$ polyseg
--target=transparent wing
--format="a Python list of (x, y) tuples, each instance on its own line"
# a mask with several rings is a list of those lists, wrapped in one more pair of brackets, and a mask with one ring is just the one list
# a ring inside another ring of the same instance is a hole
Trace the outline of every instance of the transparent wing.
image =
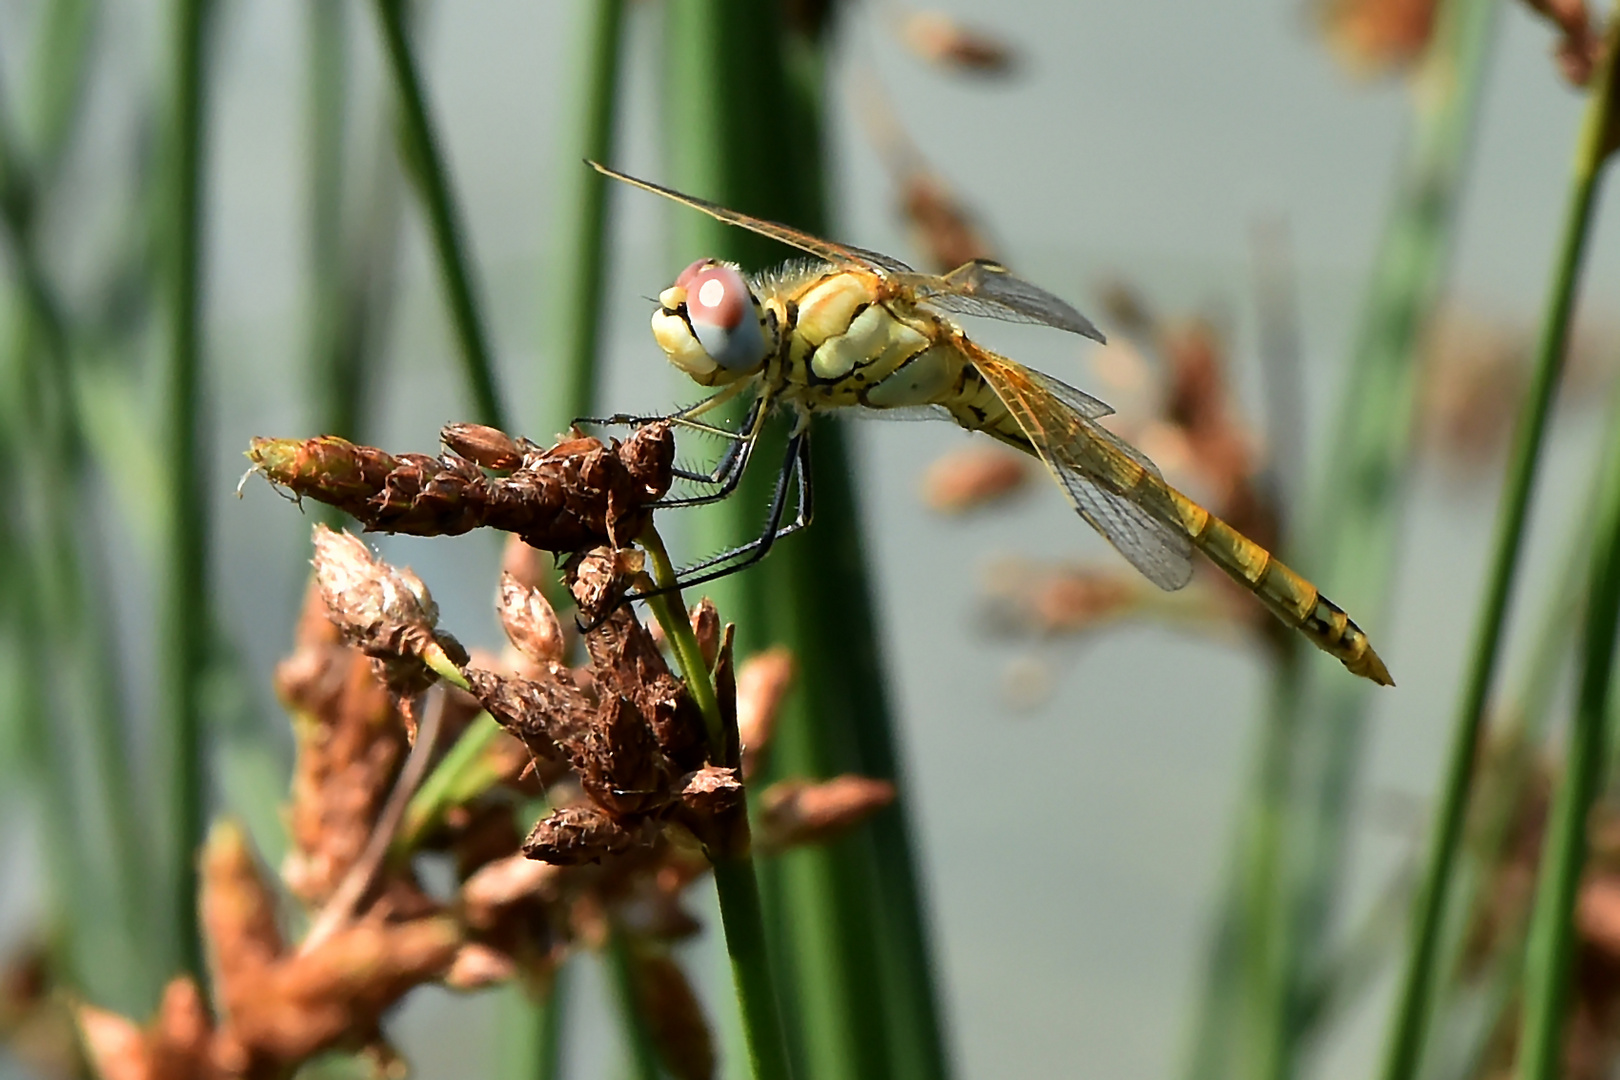
[(911, 267), (893, 258), (861, 248), (827, 241), (785, 225), (754, 217), (693, 196), (687, 195), (655, 183), (630, 176), (594, 161), (586, 162), (602, 174), (647, 191), (655, 193), (702, 212), (724, 223), (743, 228), (790, 246), (838, 266), (857, 265), (884, 275), (901, 274), (917, 276)]
[(911, 289), (918, 298), (946, 311), (994, 318), (1010, 321), (1035, 323), (1069, 331), (1102, 343), (1107, 340), (1092, 322), (1064, 300), (1016, 276), (1000, 264), (986, 260), (975, 260), (941, 277), (915, 274), (901, 278), (901, 284)]
[[(1134, 566), (1159, 587), (1173, 591), (1186, 585), (1193, 571), (1191, 541), (1179, 528), (1159, 519), (1131, 496), (1165, 482), (1155, 466), (1145, 456), (1100, 426), (1069, 398), (1081, 392), (971, 343), (962, 343), (978, 370), (990, 384), (1069, 497), (1078, 513), (1105, 537)], [(1096, 400), (1080, 395), (1088, 403)]]

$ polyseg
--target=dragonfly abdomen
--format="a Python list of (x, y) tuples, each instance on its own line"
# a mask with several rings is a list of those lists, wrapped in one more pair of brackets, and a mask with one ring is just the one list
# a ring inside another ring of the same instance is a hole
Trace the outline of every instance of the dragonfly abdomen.
[(1393, 685), (1393, 680), (1365, 634), (1346, 614), (1311, 583), (1265, 549), (1198, 504), (1165, 484), (1158, 496), (1170, 504), (1171, 519), (1181, 525), (1194, 545), (1225, 573), (1253, 593), (1260, 602), (1286, 624), (1297, 629), (1322, 650), (1337, 658), (1349, 671), (1384, 685)]

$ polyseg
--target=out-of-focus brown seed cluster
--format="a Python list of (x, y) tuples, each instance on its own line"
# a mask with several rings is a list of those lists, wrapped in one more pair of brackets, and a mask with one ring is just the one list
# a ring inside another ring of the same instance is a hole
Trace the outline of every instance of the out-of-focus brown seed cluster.
[[(1348, 70), (1357, 75), (1370, 76), (1410, 70), (1421, 60), (1433, 36), (1438, 6), (1437, 0), (1323, 0), (1318, 4), (1319, 20), (1329, 46)], [(1523, 0), (1527, 8), (1551, 24), (1559, 33), (1552, 52), (1561, 76), (1572, 86), (1587, 86), (1602, 60), (1605, 47), (1602, 34), (1595, 26), (1585, 0)]]
[(1603, 60), (1605, 45), (1603, 35), (1595, 26), (1585, 0), (1524, 0), (1528, 8), (1552, 24), (1559, 34), (1553, 49), (1555, 61), (1564, 79), (1573, 86), (1586, 86)]
[(1432, 34), (1438, 0), (1324, 0), (1317, 5), (1318, 18), (1327, 42), (1337, 59), (1355, 76), (1369, 77), (1410, 70), (1424, 54)]
[[(713, 734), (654, 639), (619, 596), (642, 581), (639, 552), (607, 543), (566, 555), (564, 582), (596, 625), (585, 634), (558, 618), (543, 589), (552, 558), (513, 537), (495, 599), (508, 644), (500, 656), (466, 651), (438, 625), (437, 606), (419, 578), (376, 557), (358, 538), (316, 526), (314, 579), (292, 653), (277, 669), (277, 689), (292, 718), (298, 752), (285, 815), (290, 842), (277, 882), (265, 870), (240, 826), (217, 823), (201, 856), (200, 908), (215, 995), (211, 1005), (188, 977), (171, 982), (158, 1013), (147, 1026), (85, 1004), (76, 1009), (80, 1034), (96, 1073), (109, 1080), (282, 1078), (315, 1055), (334, 1050), (362, 1051), (391, 1072), (401, 1067), (381, 1035), (382, 1015), (412, 989), (427, 983), (468, 990), (514, 979), (543, 993), (557, 964), (574, 948), (622, 947), (630, 957), (634, 995), (670, 1075), (697, 1080), (714, 1074), (716, 1050), (698, 998), (669, 947), (701, 929), (685, 905), (685, 889), (718, 859), (746, 852), (751, 844), (743, 785), (764, 750), (792, 674), (791, 658), (774, 651), (735, 667), (731, 629), (707, 600), (690, 614), (721, 705), (723, 733)], [(534, 459), (575, 461), (572, 481), (590, 489), (563, 493), (574, 522), (599, 522), (601, 537), (617, 536), (639, 511), (617, 512), (622, 484), (655, 441), (534, 452), (486, 430), (459, 428), (446, 437), (460, 459), (480, 468), (524, 468)], [(886, 805), (894, 793), (885, 783), (843, 776), (819, 783), (789, 781), (760, 795), (767, 823), (760, 845), (771, 851), (827, 839)], [(448, 894), (419, 884), (414, 855), (432, 851), (443, 855), (455, 874)], [(298, 941), (284, 937), (281, 907), (302, 904), (308, 928)], [(401, 490), (384, 483), (372, 492), (385, 505)], [(466, 681), (471, 692), (447, 687), (451, 677)]]
[[(579, 435), (545, 450), (490, 428), (466, 424), (450, 425), (440, 434), (448, 450), (438, 458), (417, 454), (394, 455), (332, 436), (301, 440), (255, 438), (247, 455), (266, 478), (296, 495), (332, 505), (355, 517), (367, 530), (424, 536), (455, 535), (483, 526), (516, 534), (533, 547), (556, 552), (573, 552), (604, 543), (620, 546), (630, 543), (648, 521), (649, 505), (669, 490), (674, 442), (667, 423), (638, 427), (624, 442), (605, 445), (595, 438)], [(487, 475), (486, 468), (505, 475)]]
[[(1503, 724), (1503, 733), (1486, 742), (1478, 763), (1479, 780), (1470, 827), (1476, 849), (1486, 855), (1485, 878), (1472, 909), (1458, 975), (1465, 984), (1477, 988), (1516, 970), (1535, 899), (1537, 877), (1552, 791), (1558, 782), (1557, 768), (1516, 733), (1522, 729)], [(1620, 1060), (1620, 806), (1611, 800), (1595, 806), (1588, 826), (1589, 862), (1575, 905), (1577, 939), (1569, 1020), (1565, 1032), (1561, 1076), (1576, 1080), (1598, 1080), (1612, 1075)], [(1495, 1018), (1495, 1030), (1474, 1076), (1495, 1078), (1513, 1075), (1520, 1018), (1516, 1004)]]
[(911, 11), (900, 14), (896, 23), (900, 39), (913, 54), (935, 66), (949, 71), (1002, 76), (1013, 72), (1019, 63), (1016, 53), (1009, 44), (982, 28), (972, 27), (946, 14), (935, 11)]

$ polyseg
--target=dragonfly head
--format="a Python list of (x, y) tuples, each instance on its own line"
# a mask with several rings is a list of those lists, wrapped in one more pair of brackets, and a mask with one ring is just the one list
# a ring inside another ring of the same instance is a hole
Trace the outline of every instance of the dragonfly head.
[(653, 335), (672, 363), (699, 383), (708, 386), (725, 385), (755, 373), (765, 361), (768, 352), (763, 309), (736, 266), (705, 258), (688, 266), (673, 285), (659, 295), (660, 308), (652, 318)]

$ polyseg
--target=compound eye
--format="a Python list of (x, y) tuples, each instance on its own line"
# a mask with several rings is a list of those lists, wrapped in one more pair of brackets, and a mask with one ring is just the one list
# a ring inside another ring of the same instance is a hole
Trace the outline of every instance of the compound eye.
[(756, 302), (741, 274), (733, 267), (707, 260), (690, 266), (676, 283), (686, 291), (687, 313), (694, 332), (707, 353), (722, 367), (735, 371), (750, 369), (763, 361), (765, 348)]
[(681, 272), (674, 283), (675, 287), (689, 292), (693, 278), (702, 271), (720, 265), (718, 261), (712, 258), (705, 258), (693, 262)]

